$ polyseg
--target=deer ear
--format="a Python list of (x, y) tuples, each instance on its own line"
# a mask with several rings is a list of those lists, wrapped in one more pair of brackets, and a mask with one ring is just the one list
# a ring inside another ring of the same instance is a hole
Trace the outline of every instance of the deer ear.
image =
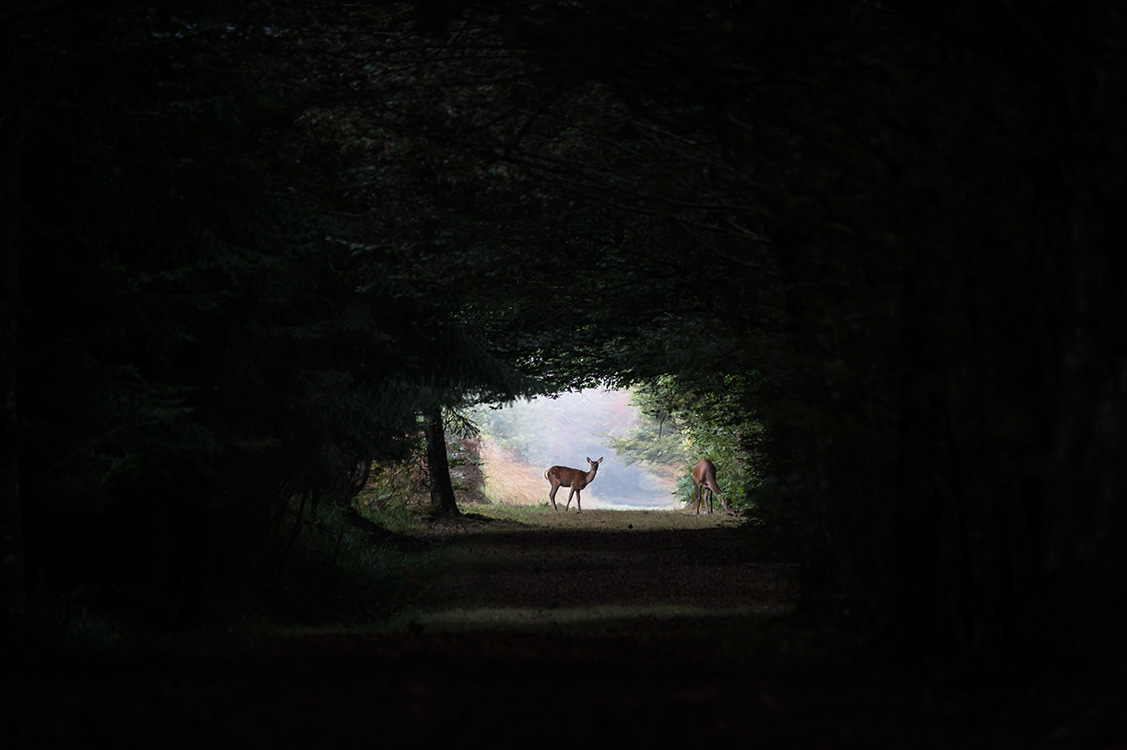
[(601, 457), (594, 463), (601, 463), (603, 461), (603, 457)]

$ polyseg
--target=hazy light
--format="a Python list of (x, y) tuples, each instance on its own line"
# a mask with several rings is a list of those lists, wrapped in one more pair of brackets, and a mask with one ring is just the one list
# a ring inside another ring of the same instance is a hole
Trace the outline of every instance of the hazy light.
[[(547, 501), (549, 486), (542, 473), (553, 464), (587, 471), (587, 457), (593, 460), (604, 458), (594, 482), (582, 491), (583, 508), (628, 510), (647, 509), (673, 509), (681, 506), (672, 493), (674, 483), (650, 472), (641, 464), (628, 465), (622, 462), (603, 435), (624, 436), (637, 418), (637, 411), (630, 405), (628, 392), (591, 389), (580, 392), (560, 394), (557, 398), (540, 398), (488, 413), (479, 412), (483, 426), (488, 430), (483, 452), (485, 478), (492, 483), (495, 499), (512, 504), (537, 504)], [(555, 498), (560, 506), (566, 503), (568, 490), (562, 487)]]

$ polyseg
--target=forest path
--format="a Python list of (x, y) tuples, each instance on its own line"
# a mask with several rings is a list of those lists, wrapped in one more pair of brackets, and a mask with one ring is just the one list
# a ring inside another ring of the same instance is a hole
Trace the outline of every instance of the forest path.
[[(435, 524), (420, 541), (440, 550), (441, 562), (404, 611), (370, 627), (245, 634), (212, 634), (132, 651), (45, 664), (0, 681), (0, 748), (121, 746), (200, 747), (220, 741), (262, 747), (442, 746), (475, 747), (753, 747), (762, 748), (1117, 747), (1109, 722), (1120, 716), (1121, 702), (1081, 703), (1074, 691), (1036, 695), (1020, 687), (946, 682), (921, 684), (901, 673), (854, 663), (828, 667), (820, 659), (844, 634), (811, 632), (785, 617), (793, 603), (796, 569), (755, 560), (740, 529), (712, 521), (657, 516), (665, 528), (647, 529), (623, 515), (584, 514), (584, 521), (560, 515), (554, 529), (471, 517)], [(1087, 718), (1061, 723), (1083, 704)]]
[(734, 517), (718, 514), (710, 517), (659, 511), (588, 511), (582, 514), (549, 514), (550, 527), (471, 515), (434, 523), (423, 537), (442, 542), (446, 558), (441, 570), (421, 587), (415, 602), (384, 624), (391, 629), (403, 627), (413, 631), (463, 631), (496, 628), (512, 630), (544, 629), (556, 633), (596, 633), (630, 636), (645, 630), (668, 634), (686, 623), (720, 633), (730, 629), (729, 619), (758, 622), (790, 612), (798, 595), (798, 566), (760, 561)]

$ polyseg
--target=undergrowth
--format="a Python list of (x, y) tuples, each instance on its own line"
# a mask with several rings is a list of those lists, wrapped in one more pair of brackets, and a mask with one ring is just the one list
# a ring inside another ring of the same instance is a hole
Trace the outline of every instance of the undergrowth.
[(280, 624), (350, 624), (382, 616), (401, 605), (432, 573), (441, 551), (428, 548), (404, 533), (418, 524), (417, 508), (391, 504), (383, 509), (360, 513), (354, 500), (354, 505), (336, 505), (319, 513), (316, 519), (302, 519), (302, 529), (295, 535), (293, 545), (262, 593), (263, 620)]

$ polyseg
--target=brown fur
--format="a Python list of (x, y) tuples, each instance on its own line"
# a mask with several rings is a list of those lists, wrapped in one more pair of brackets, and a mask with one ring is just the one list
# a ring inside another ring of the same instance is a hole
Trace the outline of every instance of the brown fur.
[(693, 469), (693, 477), (696, 487), (695, 497), (696, 513), (699, 514), (704, 492), (708, 494), (708, 513), (713, 513), (713, 495), (720, 497), (723, 503), (723, 495), (716, 481), (716, 471), (715, 466), (710, 460), (701, 458)]
[(603, 458), (593, 461), (587, 457), (590, 468), (588, 472), (572, 468), (560, 466), (553, 466), (545, 471), (544, 476), (551, 484), (549, 496), (553, 509), (558, 510), (555, 500), (556, 492), (560, 486), (571, 488), (565, 509), (565, 513), (569, 509), (571, 500), (574, 494), (577, 504), (577, 512), (581, 512), (581, 490), (593, 481)]

